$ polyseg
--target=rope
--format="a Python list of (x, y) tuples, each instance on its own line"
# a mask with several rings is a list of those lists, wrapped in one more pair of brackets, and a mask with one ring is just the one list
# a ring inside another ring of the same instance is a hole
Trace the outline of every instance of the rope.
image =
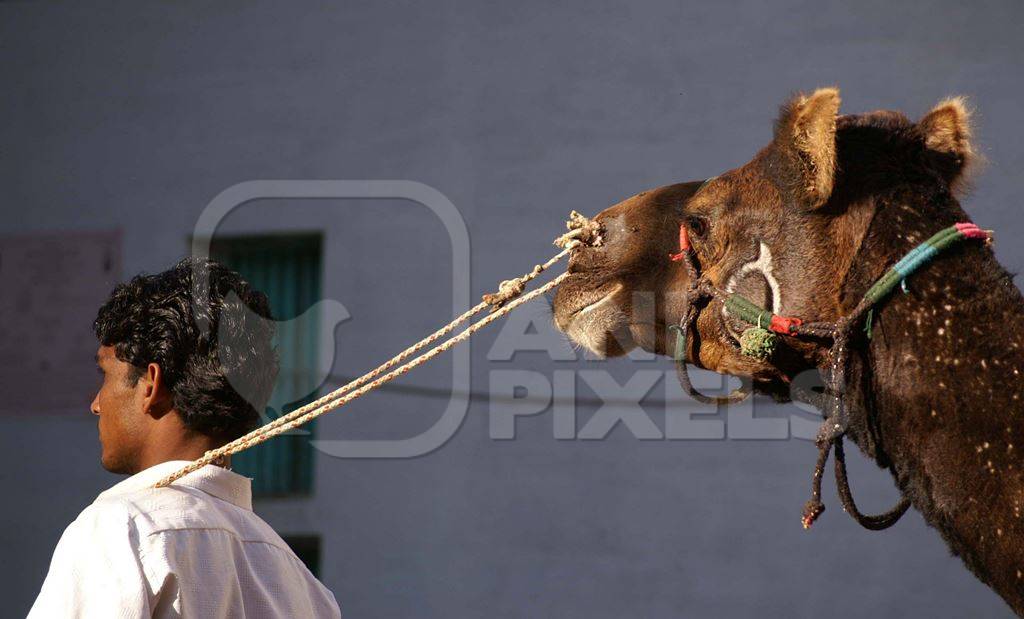
[[(698, 391), (693, 385), (688, 372), (688, 367), (685, 358), (690, 326), (696, 318), (698, 310), (696, 302), (712, 289), (701, 286), (691, 286), (684, 297), (685, 309), (683, 317), (678, 325), (671, 325), (670, 330), (676, 331), (677, 337), (674, 357), (677, 377), (683, 390), (698, 402), (715, 405), (736, 403), (745, 400), (752, 392), (752, 382), (743, 380), (740, 387), (726, 396), (709, 396)], [(681, 256), (690, 272), (691, 282), (698, 281), (696, 267), (690, 252), (681, 250), (680, 254), (676, 254), (669, 257), (675, 260), (674, 256)]]
[(841, 436), (835, 440), (835, 473), (838, 491), (843, 508), (848, 513), (863, 527), (870, 530), (883, 530), (895, 524), (910, 507), (911, 501), (905, 496), (901, 497), (897, 504), (887, 512), (876, 515), (864, 515), (858, 510), (849, 487), (846, 468), (843, 441)]
[[(424, 363), (464, 341), (481, 328), (557, 286), (568, 276), (564, 272), (544, 285), (522, 296), (525, 285), (580, 246), (596, 246), (602, 243), (599, 224), (572, 210), (567, 225), (569, 231), (553, 241), (562, 251), (518, 278), (501, 282), (498, 292), (483, 295), (483, 300), (442, 327), (369, 372), (324, 396), (270, 422), (235, 440), (207, 452), (203, 456), (157, 482), (154, 487), (165, 487), (184, 476), (205, 466), (291, 430), (326, 413), (336, 409)], [(491, 313), (430, 350), (403, 364), (405, 360), (452, 332), (458, 326), (490, 306)]]

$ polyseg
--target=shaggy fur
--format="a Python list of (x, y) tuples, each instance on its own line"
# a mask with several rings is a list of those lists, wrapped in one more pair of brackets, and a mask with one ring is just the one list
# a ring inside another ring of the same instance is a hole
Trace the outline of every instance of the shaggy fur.
[[(909, 250), (941, 228), (969, 219), (954, 196), (968, 165), (975, 160), (967, 107), (961, 99), (945, 100), (917, 123), (891, 110), (838, 117), (839, 94), (834, 88), (792, 98), (781, 110), (773, 142), (743, 166), (715, 178), (694, 193), (694, 183), (639, 194), (597, 216), (617, 230), (602, 247), (586, 251), (574, 261), (577, 273), (555, 298), (555, 321), (573, 338), (573, 305), (610, 281), (625, 285), (606, 305), (627, 318), (633, 310), (625, 303), (634, 292), (648, 291), (656, 308), (654, 324), (622, 317), (612, 327), (633, 334), (626, 346), (601, 346), (598, 353), (617, 354), (634, 344), (662, 354), (670, 349), (664, 327), (680, 318), (679, 296), (686, 284), (685, 269), (673, 267), (664, 256), (675, 249), (674, 234), (681, 222), (699, 233), (691, 235), (699, 265), (718, 287), (754, 258), (761, 243), (770, 249), (787, 314), (811, 320), (834, 320), (850, 312), (870, 285)], [(1024, 368), (1024, 299), (988, 247), (968, 242), (942, 254), (908, 281), (909, 293), (894, 293), (875, 312), (873, 339), (855, 338), (846, 388), (852, 418), (849, 435), (869, 457), (893, 474), (897, 486), (979, 578), (1001, 595), (1018, 614), (1024, 613), (1024, 477), (1021, 373)], [(751, 377), (761, 391), (784, 396), (789, 382), (801, 372), (825, 367), (824, 347), (788, 338), (773, 359), (764, 363), (741, 356), (717, 301), (701, 310), (687, 355), (690, 362), (716, 371)], [(590, 321), (586, 342), (616, 340), (613, 333)]]
[(835, 141), (836, 119), (841, 100), (837, 88), (819, 89), (810, 97), (799, 96), (784, 108), (776, 127), (776, 143), (780, 148), (794, 149), (792, 158), (801, 168), (796, 175), (802, 182), (808, 206), (817, 207), (824, 203), (832, 193), (836, 166), (836, 146)]

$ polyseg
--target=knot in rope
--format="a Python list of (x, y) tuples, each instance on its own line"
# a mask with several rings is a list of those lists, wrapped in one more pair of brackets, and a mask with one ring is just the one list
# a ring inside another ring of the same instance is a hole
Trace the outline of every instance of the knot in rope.
[(564, 249), (569, 249), (583, 245), (593, 247), (600, 246), (603, 240), (599, 223), (573, 210), (570, 214), (570, 218), (566, 223), (566, 228), (570, 231), (555, 239), (554, 244)]
[(520, 277), (500, 282), (497, 292), (482, 295), (482, 301), (491, 307), (492, 312), (501, 307), (524, 292), (526, 284), (567, 254), (579, 247), (583, 246), (596, 247), (602, 244), (601, 227), (599, 223), (575, 211), (571, 211), (566, 227), (569, 231), (555, 239), (553, 244), (561, 248), (561, 252), (544, 264), (535, 266), (532, 271)]
[[(482, 294), (482, 301), (491, 306), (491, 311), (496, 310), (512, 299), (518, 296), (525, 290), (526, 282), (524, 278), (516, 278), (500, 282), (497, 293)], [(540, 273), (543, 269), (538, 264), (532, 273)]]

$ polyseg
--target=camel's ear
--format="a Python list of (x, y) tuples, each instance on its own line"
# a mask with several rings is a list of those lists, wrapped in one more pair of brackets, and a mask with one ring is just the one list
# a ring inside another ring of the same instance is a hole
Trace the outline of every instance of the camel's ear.
[(977, 159), (972, 145), (971, 112), (964, 97), (953, 97), (942, 101), (918, 122), (917, 126), (927, 148), (939, 154), (943, 160), (942, 170), (952, 186), (961, 178), (966, 168)]
[(793, 174), (794, 189), (803, 203), (810, 208), (819, 207), (828, 200), (832, 192), (836, 170), (836, 120), (841, 100), (837, 88), (822, 88), (807, 96), (800, 93), (783, 106), (775, 128), (775, 144), (793, 165), (789, 167)]

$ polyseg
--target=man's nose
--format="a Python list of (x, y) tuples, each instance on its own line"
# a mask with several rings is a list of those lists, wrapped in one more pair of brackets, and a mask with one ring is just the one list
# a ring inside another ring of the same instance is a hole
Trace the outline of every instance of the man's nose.
[(93, 414), (98, 416), (100, 414), (99, 403), (99, 394), (98, 391), (90, 405), (90, 409)]

